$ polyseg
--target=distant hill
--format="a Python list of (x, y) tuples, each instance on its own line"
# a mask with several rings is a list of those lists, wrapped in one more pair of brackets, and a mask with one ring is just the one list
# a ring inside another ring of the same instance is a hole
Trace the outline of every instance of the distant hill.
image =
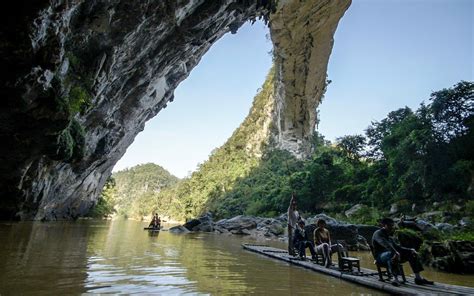
[(179, 179), (157, 164), (151, 163), (139, 165), (112, 174), (112, 179), (115, 185), (109, 189), (112, 190), (111, 197), (115, 210), (120, 214), (125, 216), (140, 217), (148, 215), (156, 209), (156, 205), (158, 201), (158, 194), (163, 190), (176, 185)]

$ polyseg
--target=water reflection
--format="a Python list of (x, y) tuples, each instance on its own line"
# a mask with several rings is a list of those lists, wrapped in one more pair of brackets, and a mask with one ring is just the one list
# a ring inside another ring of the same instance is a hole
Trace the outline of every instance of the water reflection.
[[(62, 223), (0, 223), (0, 238), (2, 245), (0, 252), (0, 295), (19, 294), (50, 295), (55, 294), (105, 293), (192, 294), (270, 294), (274, 295), (301, 294), (313, 295), (317, 294), (338, 295), (380, 295), (381, 293), (330, 277), (292, 266), (241, 249), (241, 242), (250, 242), (250, 238), (242, 237), (197, 233), (184, 235), (177, 235), (166, 232), (152, 233), (143, 230), (144, 223), (130, 221), (82, 221)], [(284, 247), (284, 243), (274, 242), (266, 242), (277, 247)], [(372, 268), (369, 257), (362, 262)], [(472, 282), (473, 277), (464, 278)], [(360, 253), (361, 257), (369, 253)]]
[(31, 294), (42, 295), (51, 294), (52, 287), (55, 291), (74, 294), (85, 292), (85, 287), (76, 283), (83, 283), (85, 279), (86, 259), (87, 240), (83, 239), (87, 236), (88, 227), (74, 224), (57, 222), (48, 224), (33, 223), (0, 224), (0, 239), (2, 246), (0, 253), (0, 294), (5, 295), (10, 294)]

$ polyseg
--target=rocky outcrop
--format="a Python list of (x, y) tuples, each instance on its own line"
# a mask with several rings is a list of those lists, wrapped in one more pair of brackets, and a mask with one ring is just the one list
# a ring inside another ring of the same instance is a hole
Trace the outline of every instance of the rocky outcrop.
[(178, 84), (185, 79), (211, 45), (229, 31), (235, 33), (244, 22), (261, 17), (268, 20), (275, 49), (275, 65), (278, 77), (275, 83), (276, 97), (274, 143), (303, 157), (316, 122), (316, 108), (325, 90), (326, 68), (333, 41), (333, 34), (340, 18), (349, 5), (350, 0), (325, 1), (277, 1), (246, 1), (237, 0), (217, 1), (189, 0), (144, 1), (138, 2), (120, 0), (40, 0), (33, 3), (14, 2), (14, 8), (2, 11), (1, 78), (3, 99), (0, 114), (0, 138), (3, 144), (0, 149), (0, 218), (43, 219), (47, 220), (72, 218), (85, 214), (95, 202), (114, 165), (121, 157), (148, 120), (173, 101), (173, 93)]
[[(272, 239), (287, 240), (287, 214), (283, 214), (276, 218), (266, 218), (240, 215), (229, 219), (223, 219), (213, 223), (211, 213), (208, 213), (198, 218), (190, 220), (181, 226), (174, 227), (172, 232), (178, 233), (192, 231), (210, 232), (239, 235), (248, 235), (257, 238), (267, 238)], [(327, 227), (331, 234), (333, 244), (340, 240), (344, 241), (346, 246), (351, 250), (369, 250), (368, 242), (370, 241), (373, 234), (378, 228), (373, 226), (365, 225), (357, 225), (340, 222), (324, 214), (320, 214), (313, 217), (308, 218), (305, 228), (309, 235), (309, 239), (313, 240), (313, 233), (316, 226), (315, 222), (320, 219), (324, 219), (327, 223)]]
[(240, 231), (244, 229), (247, 230), (254, 229), (257, 227), (258, 219), (254, 217), (248, 216), (238, 216), (228, 219), (224, 219), (217, 222), (217, 226), (228, 230), (229, 231)]
[(172, 233), (188, 233), (191, 231), (189, 230), (185, 227), (181, 225), (177, 225), (179, 226), (174, 226), (170, 228), (169, 227), (169, 232)]
[(421, 253), (424, 263), (430, 266), (447, 272), (460, 273), (474, 273), (474, 242), (470, 241), (449, 241), (447, 242), (425, 242), (424, 248)]
[(357, 213), (362, 209), (364, 208), (364, 206), (360, 204), (356, 204), (353, 206), (348, 210), (344, 212), (345, 216), (350, 218), (352, 216)]
[(372, 239), (373, 235), (374, 232), (379, 229), (379, 227), (370, 225), (357, 225), (356, 224), (357, 228), (358, 235), (363, 237), (368, 244), (371, 244)]
[(210, 213), (206, 213), (206, 214), (196, 219), (193, 219), (183, 224), (183, 228), (184, 227), (190, 231), (214, 232), (214, 223), (212, 219), (212, 215)]

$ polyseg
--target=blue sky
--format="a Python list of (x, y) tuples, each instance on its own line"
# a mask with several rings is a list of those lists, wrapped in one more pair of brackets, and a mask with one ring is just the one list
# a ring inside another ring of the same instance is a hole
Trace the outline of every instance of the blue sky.
[[(406, 106), (417, 108), (420, 102), (428, 100), (430, 92), (451, 86), (461, 80), (474, 80), (473, 54), (474, 48), (474, 1), (466, 0), (404, 0), (354, 0), (336, 30), (333, 52), (329, 61), (328, 78), (332, 80), (320, 108), (320, 122), (318, 130), (330, 140), (349, 134), (362, 133), (372, 120), (382, 120), (388, 112)], [(157, 163), (179, 177), (183, 177), (196, 168), (197, 164), (205, 161), (212, 150), (222, 145), (247, 115), (253, 99), (271, 66), (271, 43), (268, 39), (268, 30), (260, 21), (251, 26), (248, 22), (234, 35), (228, 34), (215, 43), (193, 70), (188, 78), (176, 89), (174, 102), (147, 123), (144, 131), (138, 135), (121, 160), (115, 166), (114, 171), (142, 163), (151, 162)]]

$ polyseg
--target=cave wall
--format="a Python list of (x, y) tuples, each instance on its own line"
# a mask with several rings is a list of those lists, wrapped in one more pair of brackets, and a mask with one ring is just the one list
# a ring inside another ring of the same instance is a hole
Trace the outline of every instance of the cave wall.
[(98, 0), (76, 1), (71, 0), (29, 1), (16, 1), (16, 9), (2, 12), (2, 26), (0, 52), (3, 103), (0, 112), (0, 138), (3, 144), (0, 149), (0, 219), (21, 219), (50, 220), (75, 218), (85, 213), (96, 201), (102, 187), (116, 162), (120, 159), (146, 122), (172, 101), (174, 90), (186, 77), (213, 43), (229, 31), (235, 33), (244, 22), (261, 17), (268, 19), (275, 48), (275, 65), (278, 77), (274, 87), (278, 90), (274, 137), (276, 145), (302, 156), (308, 151), (305, 145), (313, 130), (316, 117), (316, 107), (324, 92), (327, 63), (332, 45), (332, 37), (340, 18), (349, 5), (349, 0), (325, 1), (280, 0), (276, 6), (273, 1), (224, 1), (180, 0), (156, 1)]

